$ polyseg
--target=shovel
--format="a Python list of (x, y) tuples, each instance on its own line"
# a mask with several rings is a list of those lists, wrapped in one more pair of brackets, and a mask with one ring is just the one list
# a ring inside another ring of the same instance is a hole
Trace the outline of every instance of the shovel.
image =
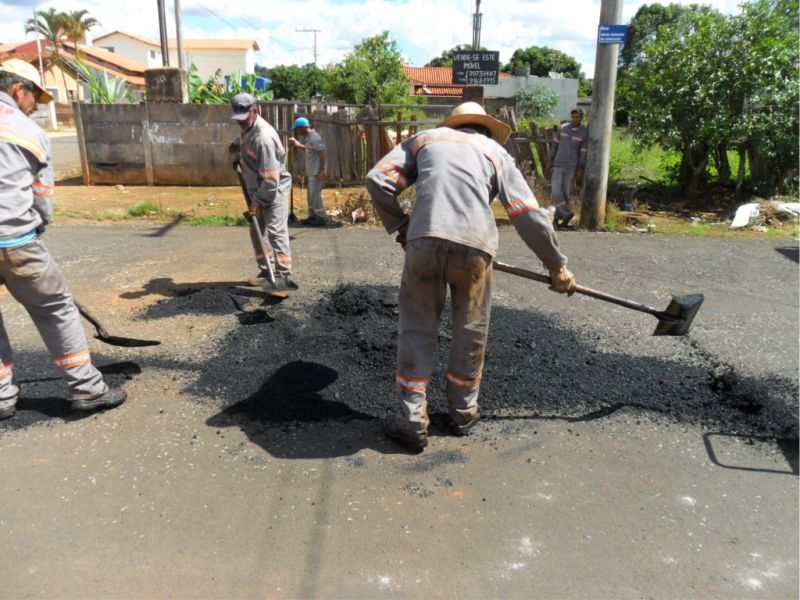
[[(255, 253), (256, 261), (260, 269), (268, 275), (267, 280), (261, 280), (261, 286), (264, 292), (272, 297), (281, 298), (286, 298), (291, 295), (291, 291), (287, 290), (278, 290), (275, 276), (271, 262), (269, 258), (270, 253), (264, 241), (262, 231), (258, 219), (254, 214), (250, 214), (248, 218), (251, 242)], [(245, 182), (240, 163), (237, 161), (233, 163), (233, 168), (237, 173), (247, 206), (249, 212), (252, 205), (252, 201)]]
[[(640, 303), (601, 292), (577, 284), (575, 292), (630, 309), (650, 314), (656, 317), (659, 321), (653, 334), (657, 336), (665, 335), (680, 336), (687, 333), (692, 322), (704, 300), (703, 294), (693, 294), (681, 296), (673, 296), (667, 308), (661, 311)], [(549, 284), (551, 283), (550, 277), (531, 271), (496, 261), (493, 264), (494, 269), (536, 281)]]
[(73, 298), (74, 303), (81, 315), (95, 327), (96, 331), (95, 338), (110, 345), (126, 347), (140, 347), (160, 345), (161, 341), (151, 340), (143, 340), (109, 335), (105, 328), (95, 316), (85, 307)]

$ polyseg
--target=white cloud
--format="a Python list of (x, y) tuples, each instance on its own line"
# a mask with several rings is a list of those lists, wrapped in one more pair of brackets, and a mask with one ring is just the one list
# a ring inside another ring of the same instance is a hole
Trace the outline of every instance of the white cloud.
[[(338, 61), (362, 39), (388, 30), (403, 54), (415, 65), (421, 65), (456, 44), (471, 43), (474, 0), (283, 0), (263, 4), (234, 0), (182, 0), (184, 37), (253, 38), (260, 44), (259, 65), (304, 64), (313, 60), (313, 34), (295, 31), (304, 28), (321, 29), (317, 36), (318, 61), (321, 65)], [(481, 45), (500, 52), (501, 61), (508, 61), (515, 49), (536, 45), (556, 48), (578, 59), (589, 77), (593, 75), (596, 31), (599, 18), (600, 0), (505, 0), (501, 2), (486, 0), (481, 3), (482, 21)], [(159, 38), (156, 2), (110, 2), (103, 0), (28, 2), (21, 0), (0, 1), (0, 43), (25, 40), (24, 25), (34, 9), (43, 10), (52, 6), (58, 10), (85, 9), (102, 24), (91, 32), (94, 37), (116, 30), (120, 30), (155, 39)], [(736, 11), (738, 0), (711, 0), (711, 4), (727, 14)], [(623, 22), (629, 21), (644, 0), (629, 0), (624, 3)], [(171, 2), (167, 0), (169, 32), (173, 37), (175, 25)], [(697, 0), (676, 0), (688, 4)]]

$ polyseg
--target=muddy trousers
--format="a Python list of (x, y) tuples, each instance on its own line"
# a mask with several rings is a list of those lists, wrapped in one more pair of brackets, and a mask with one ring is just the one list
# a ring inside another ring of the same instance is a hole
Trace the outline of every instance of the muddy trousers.
[[(0, 283), (4, 283), (13, 297), (25, 307), (49, 351), (54, 363), (69, 386), (71, 399), (92, 399), (105, 393), (108, 389), (100, 372), (93, 366), (79, 313), (64, 279), (51, 256), (40, 240), (36, 239), (24, 245), (9, 249), (0, 249)], [(14, 400), (19, 392), (14, 375), (13, 355), (8, 336), (0, 313), (0, 400)]]
[(570, 208), (569, 204), (572, 192), (573, 184), (576, 171), (576, 167), (554, 167), (552, 171), (551, 189), (552, 199), (556, 208), (556, 216), (562, 218), (571, 217), (573, 214)]
[[(258, 220), (267, 250), (271, 253), (269, 258), (277, 275), (290, 275), (292, 271), (292, 263), (288, 227), (288, 195), (291, 184), (291, 179), (287, 187), (282, 185), (279, 189), (274, 199), (268, 203), (260, 202), (262, 210)], [(261, 264), (263, 258), (259, 256), (257, 261)]]
[(399, 296), (398, 368), (396, 375), (397, 389), (402, 399), (401, 410), (396, 417), (398, 427), (414, 436), (427, 431), (429, 423), (426, 397), (431, 377), (441, 315), (449, 288), (452, 306), (452, 339), (449, 353), (446, 392), (450, 418), (456, 425), (465, 425), (478, 415), (478, 396), (490, 320), (492, 268), (492, 257), (479, 250), (440, 238), (421, 238), (408, 242)]
[(308, 214), (309, 218), (316, 219), (320, 221), (327, 221), (328, 217), (323, 205), (322, 192), (322, 183), (318, 175), (308, 175), (307, 199), (308, 205)]

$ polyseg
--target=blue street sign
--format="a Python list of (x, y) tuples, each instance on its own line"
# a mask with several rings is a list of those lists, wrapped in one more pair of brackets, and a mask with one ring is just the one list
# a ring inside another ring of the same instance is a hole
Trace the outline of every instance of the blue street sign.
[(598, 44), (624, 44), (626, 40), (628, 25), (599, 25), (598, 32)]

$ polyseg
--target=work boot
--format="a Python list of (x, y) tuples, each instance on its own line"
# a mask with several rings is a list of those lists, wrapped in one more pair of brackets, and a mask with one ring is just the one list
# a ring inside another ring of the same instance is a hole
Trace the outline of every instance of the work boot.
[(97, 397), (92, 399), (77, 399), (72, 401), (71, 405), (74, 410), (89, 411), (101, 408), (113, 408), (123, 403), (127, 397), (127, 393), (123, 390), (119, 388), (114, 388)]
[(275, 279), (275, 289), (282, 291), (296, 291), (299, 289), (299, 285), (292, 280), (291, 275), (278, 275)]
[(560, 226), (561, 229), (565, 230), (569, 228), (569, 224), (572, 219), (573, 219), (574, 215), (572, 213), (562, 219)]
[(261, 287), (263, 282), (269, 280), (269, 275), (267, 271), (261, 270), (257, 276), (248, 280), (246, 285), (253, 287)]
[(416, 453), (422, 452), (428, 443), (427, 437), (427, 433), (423, 432), (419, 434), (411, 434), (403, 431), (398, 427), (396, 416), (390, 416), (385, 419), (383, 423), (385, 433), (388, 437), (401, 443)]
[(450, 433), (455, 436), (460, 437), (465, 437), (469, 435), (472, 428), (480, 421), (481, 417), (479, 413), (475, 415), (475, 417), (463, 425), (459, 425), (451, 421), (450, 428)]
[(11, 417), (15, 414), (16, 408), (17, 398), (15, 397), (10, 399), (0, 400), (0, 420), (7, 419)]
[(310, 227), (326, 227), (327, 221), (314, 217), (310, 217), (301, 220), (299, 224)]

